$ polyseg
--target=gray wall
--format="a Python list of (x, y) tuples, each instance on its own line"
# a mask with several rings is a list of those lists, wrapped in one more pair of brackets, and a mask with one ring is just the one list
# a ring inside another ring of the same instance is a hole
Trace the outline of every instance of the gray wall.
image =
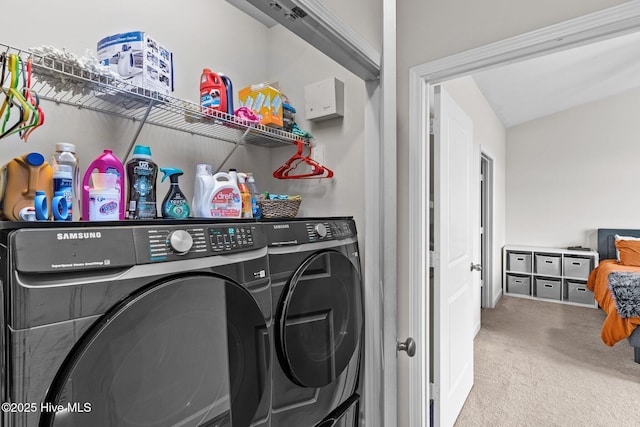
[[(150, 3), (115, 0), (97, 13), (88, 3), (76, 0), (65, 2), (65, 7), (41, 0), (30, 5), (29, 31), (24, 30), (24, 22), (12, 19), (4, 24), (0, 43), (25, 49), (47, 45), (66, 50), (77, 55), (84, 55), (88, 49), (95, 53), (97, 41), (108, 35), (135, 30), (146, 31), (174, 53), (175, 97), (197, 102), (199, 94), (199, 77), (203, 67), (222, 72), (232, 77), (237, 105), (237, 91), (250, 84), (266, 81), (278, 81), (298, 111), (296, 119), (302, 129), (310, 130), (324, 150), (325, 164), (336, 172), (333, 180), (282, 181), (272, 178), (272, 171), (295, 151), (294, 146), (274, 149), (252, 146), (239, 148), (224, 166), (254, 172), (259, 190), (303, 195), (300, 215), (355, 215), (359, 228), (364, 229), (364, 198), (359, 181), (363, 174), (363, 124), (365, 95), (364, 84), (336, 63), (279, 26), (269, 29), (222, 0), (193, 0), (184, 4), (163, 0)], [(82, 168), (108, 147), (122, 160), (139, 124), (129, 120), (117, 119), (97, 113), (45, 103), (46, 125), (34, 132), (27, 145), (16, 137), (4, 139), (0, 165), (28, 151), (39, 151), (49, 158), (56, 142), (65, 141), (76, 144)], [(151, 146), (153, 158), (161, 167), (177, 167), (185, 170), (180, 186), (190, 200), (193, 193), (193, 176), (196, 163), (209, 162), (216, 168), (232, 149), (232, 144), (146, 125), (137, 140), (138, 144)], [(348, 109), (343, 120), (331, 120), (318, 125), (306, 121), (304, 117), (304, 84), (336, 76), (345, 82), (345, 104)], [(361, 19), (354, 19), (353, 8), (362, 2), (346, 4), (334, 1), (326, 4), (334, 13), (346, 20), (350, 18), (371, 44), (379, 43), (381, 31), (379, 22), (369, 21), (380, 16), (381, 7), (370, 8)], [(169, 188), (166, 182), (158, 185), (157, 197), (160, 201)]]
[(640, 107), (640, 90), (633, 90), (507, 129), (507, 217), (506, 228), (508, 244), (560, 247), (579, 245), (596, 248), (595, 232), (596, 228), (639, 228), (640, 199), (636, 196), (640, 173), (637, 163), (640, 153), (638, 139), (640, 124), (636, 117)]

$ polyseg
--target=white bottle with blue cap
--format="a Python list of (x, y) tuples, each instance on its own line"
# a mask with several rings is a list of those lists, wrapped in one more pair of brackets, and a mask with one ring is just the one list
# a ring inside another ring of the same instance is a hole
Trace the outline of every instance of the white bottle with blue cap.
[(76, 154), (76, 148), (74, 144), (65, 142), (55, 143), (55, 151), (52, 156), (51, 166), (53, 167), (54, 175), (54, 193), (62, 190), (67, 201), (68, 213), (66, 221), (78, 220), (81, 211), (80, 206), (80, 190), (79, 167), (79, 160)]

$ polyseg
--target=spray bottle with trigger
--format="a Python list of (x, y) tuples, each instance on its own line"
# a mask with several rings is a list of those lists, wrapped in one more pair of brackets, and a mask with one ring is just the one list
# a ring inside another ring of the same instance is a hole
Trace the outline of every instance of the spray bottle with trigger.
[(190, 214), (190, 207), (184, 194), (180, 189), (178, 183), (179, 176), (183, 175), (183, 171), (176, 168), (160, 168), (160, 171), (164, 173), (161, 182), (163, 182), (168, 176), (171, 182), (170, 187), (162, 203), (161, 209), (162, 217), (164, 218), (181, 219), (188, 218)]

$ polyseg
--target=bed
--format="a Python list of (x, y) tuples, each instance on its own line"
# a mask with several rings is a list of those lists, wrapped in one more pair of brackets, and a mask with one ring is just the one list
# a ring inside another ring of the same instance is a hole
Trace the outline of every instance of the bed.
[[(636, 363), (640, 363), (640, 328), (636, 328), (640, 323), (640, 264), (638, 260), (640, 256), (640, 244), (640, 230), (626, 229), (598, 229), (598, 244), (599, 264), (591, 273), (588, 280), (587, 287), (594, 292), (594, 297), (607, 316), (603, 324), (601, 336), (606, 345), (612, 346), (617, 342), (626, 339), (634, 349), (634, 359)], [(618, 262), (618, 254), (616, 246), (616, 235), (639, 239), (635, 242), (630, 239), (620, 243), (622, 251), (620, 255), (623, 257), (622, 262)]]

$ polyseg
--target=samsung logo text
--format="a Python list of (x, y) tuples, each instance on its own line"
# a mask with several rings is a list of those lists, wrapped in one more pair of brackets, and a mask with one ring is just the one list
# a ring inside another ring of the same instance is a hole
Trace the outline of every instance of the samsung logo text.
[(101, 232), (70, 232), (68, 233), (57, 233), (57, 240), (74, 240), (95, 239), (101, 239)]

